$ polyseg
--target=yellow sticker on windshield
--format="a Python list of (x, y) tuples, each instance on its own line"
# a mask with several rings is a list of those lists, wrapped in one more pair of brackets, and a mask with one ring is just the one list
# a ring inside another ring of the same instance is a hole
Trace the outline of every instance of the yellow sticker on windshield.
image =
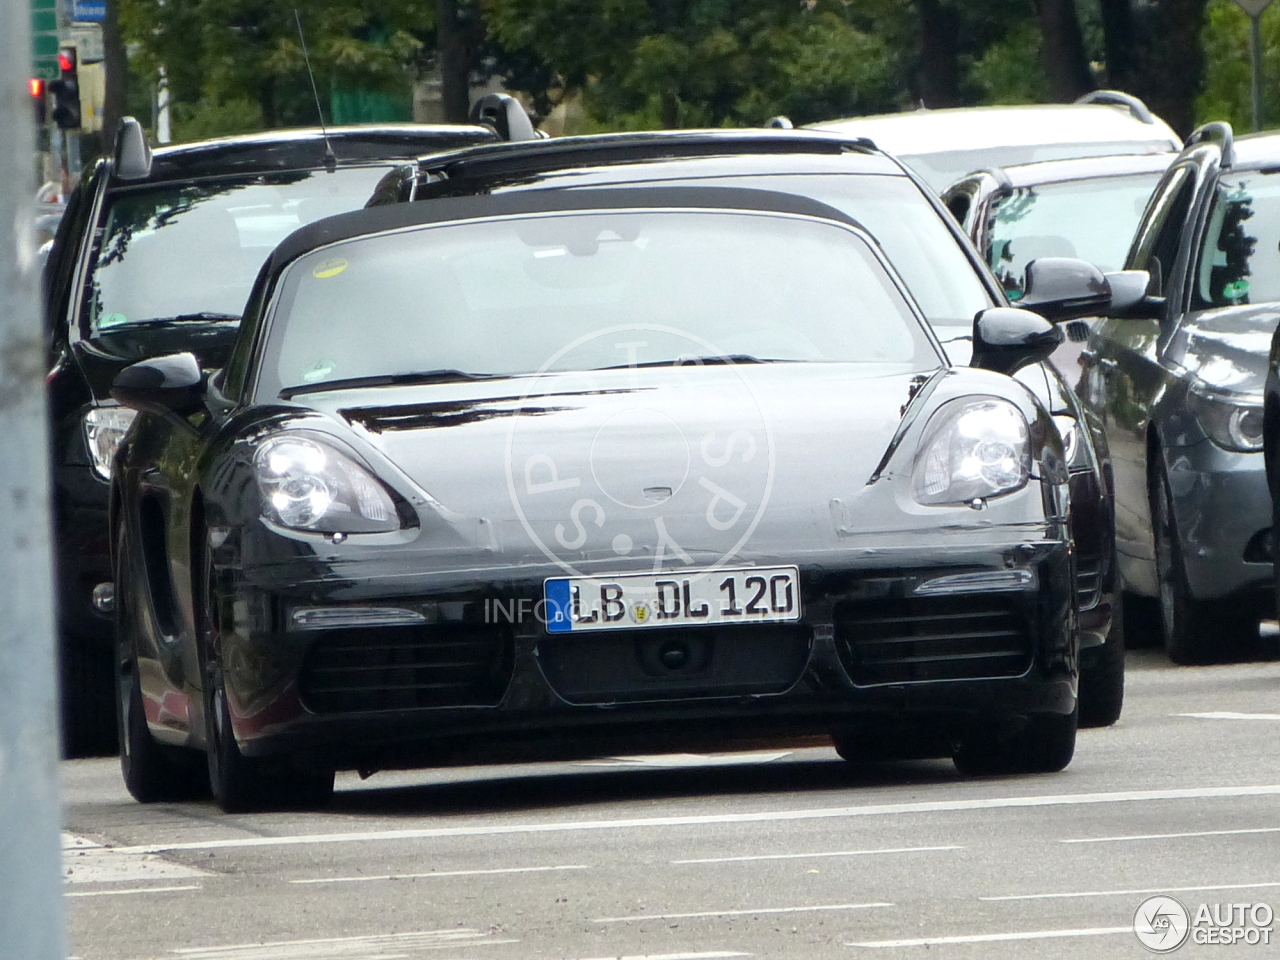
[(346, 259), (338, 258), (324, 261), (318, 265), (313, 269), (313, 276), (319, 279), (327, 279), (336, 276), (344, 271), (349, 265)]

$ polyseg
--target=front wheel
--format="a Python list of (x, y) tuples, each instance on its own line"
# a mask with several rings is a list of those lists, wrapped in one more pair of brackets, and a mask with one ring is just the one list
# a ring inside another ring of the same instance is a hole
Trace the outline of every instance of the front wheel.
[(980, 776), (1058, 772), (1066, 768), (1073, 758), (1079, 715), (1074, 711), (1068, 715), (1039, 715), (1030, 717), (1024, 726), (1011, 735), (1002, 736), (993, 731), (973, 732), (961, 740), (953, 755), (953, 761), (959, 772), (967, 776)]
[(1159, 590), (1160, 610), (1165, 649), (1171, 661), (1178, 664), (1191, 664), (1205, 662), (1233, 649), (1242, 648), (1256, 635), (1257, 626), (1248, 609), (1220, 601), (1197, 600), (1191, 594), (1175, 517), (1170, 483), (1164, 470), (1160, 469), (1152, 484), (1151, 511)]

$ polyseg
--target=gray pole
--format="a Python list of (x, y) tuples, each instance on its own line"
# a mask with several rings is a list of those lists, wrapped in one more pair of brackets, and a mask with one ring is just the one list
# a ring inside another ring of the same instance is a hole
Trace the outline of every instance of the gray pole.
[(61, 886), (53, 592), (44, 380), (45, 354), (38, 312), (33, 221), (35, 137), (27, 87), (32, 56), (30, 5), (14, 0), (0, 0), (0, 217), (0, 957), (4, 960), (61, 960), (65, 955)]
[(1251, 16), (1251, 50), (1252, 72), (1252, 115), (1254, 131), (1261, 131), (1263, 127), (1263, 75), (1264, 71), (1263, 48), (1261, 25), (1261, 12), (1255, 16)]

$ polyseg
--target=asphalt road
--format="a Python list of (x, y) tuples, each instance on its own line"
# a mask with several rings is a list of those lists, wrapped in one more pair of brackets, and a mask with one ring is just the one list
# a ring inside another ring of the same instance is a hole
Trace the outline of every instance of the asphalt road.
[[(1148, 895), (1170, 893), (1195, 914), (1201, 904), (1268, 903), (1280, 912), (1280, 664), (1272, 662), (1178, 669), (1154, 651), (1129, 654), (1129, 692), (1124, 716), (1114, 729), (1082, 731), (1074, 763), (1061, 775), (962, 780), (948, 761), (851, 767), (828, 749), (706, 757), (672, 757), (376, 775), (368, 781), (342, 774), (332, 807), (320, 814), (223, 815), (210, 803), (143, 807), (127, 797), (114, 760), (65, 761), (67, 906), (73, 953), (84, 960), (391, 960), (540, 960), (867, 957), (886, 958), (1134, 958), (1150, 956), (1131, 930), (1135, 912)], [(1184, 945), (1174, 956), (1280, 957), (1280, 922), (1272, 945)]]

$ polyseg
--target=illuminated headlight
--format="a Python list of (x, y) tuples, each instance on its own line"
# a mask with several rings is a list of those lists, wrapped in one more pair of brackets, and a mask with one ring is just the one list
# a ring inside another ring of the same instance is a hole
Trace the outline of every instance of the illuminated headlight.
[(1193, 387), (1188, 396), (1188, 408), (1205, 434), (1217, 445), (1231, 451), (1244, 452), (1262, 451), (1264, 417), (1261, 397), (1214, 394)]
[(122, 407), (95, 407), (86, 412), (84, 422), (86, 441), (95, 472), (104, 479), (110, 479), (114, 455), (136, 416), (136, 410)]
[(992, 399), (977, 401), (954, 401), (943, 406), (934, 416), (925, 431), (913, 471), (913, 491), (916, 501), (925, 505), (959, 504), (1015, 492), (1027, 484), (1031, 468), (1031, 451), (1028, 425), (1022, 413), (1012, 404), (1002, 400)]
[(1064, 454), (1069, 471), (1073, 473), (1091, 468), (1088, 444), (1084, 436), (1083, 428), (1078, 420), (1071, 416), (1060, 415), (1052, 417), (1063, 442)]
[(262, 501), (263, 515), (269, 520), (288, 528), (325, 533), (358, 533), (387, 532), (400, 529), (401, 525), (395, 505), (386, 489), (366, 470), (345, 453), (317, 439), (299, 436), (278, 436), (264, 442), (256, 451), (254, 464)]

